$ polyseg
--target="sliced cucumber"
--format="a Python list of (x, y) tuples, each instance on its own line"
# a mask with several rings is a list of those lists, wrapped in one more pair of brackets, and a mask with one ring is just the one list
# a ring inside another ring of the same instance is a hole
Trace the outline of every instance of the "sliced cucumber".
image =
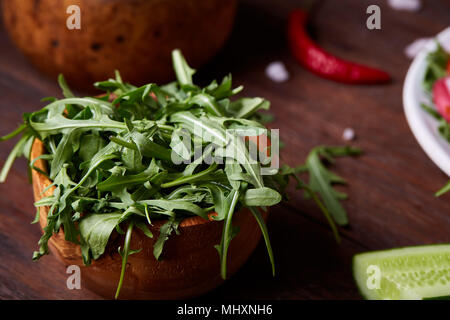
[(361, 293), (365, 298), (375, 300), (386, 299), (391, 300), (408, 299), (430, 299), (450, 296), (450, 244), (440, 244), (438, 245), (416, 246), (357, 254), (353, 259), (353, 274), (358, 287)]

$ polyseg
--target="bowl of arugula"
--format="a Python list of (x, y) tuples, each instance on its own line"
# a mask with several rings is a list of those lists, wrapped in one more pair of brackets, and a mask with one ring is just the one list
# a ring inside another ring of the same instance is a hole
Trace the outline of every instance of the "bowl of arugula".
[[(217, 214), (210, 214), (207, 220), (199, 216), (187, 217), (180, 216), (163, 220), (132, 219), (134, 225), (124, 224), (127, 232), (123, 238), (120, 231), (114, 230), (120, 223), (121, 214), (113, 213), (98, 215), (94, 214), (87, 218), (80, 227), (84, 239), (88, 242), (93, 262), (83, 263), (83, 256), (80, 246), (70, 241), (66, 241), (64, 231), (54, 235), (49, 241), (50, 246), (66, 265), (76, 265), (80, 266), (83, 281), (89, 288), (105, 297), (112, 297), (116, 291), (121, 298), (142, 299), (172, 299), (196, 296), (218, 286), (223, 280), (220, 272), (221, 266), (217, 257), (217, 251), (212, 244), (220, 244), (223, 224), (213, 219)], [(230, 244), (228, 260), (223, 272), (223, 277), (235, 273), (250, 255), (258, 244), (261, 234), (259, 227), (249, 210), (241, 210), (234, 215), (232, 227), (240, 231)], [(55, 187), (50, 179), (40, 171), (32, 170), (33, 186), (36, 203), (54, 194)], [(177, 207), (181, 212), (186, 201), (190, 201), (192, 197), (203, 196), (204, 190), (188, 190), (184, 187), (171, 195), (170, 200), (178, 202)], [(34, 141), (30, 159), (36, 159), (47, 153), (43, 143), (39, 140)], [(47, 217), (50, 207), (40, 207), (39, 223), (43, 230), (48, 224)], [(44, 172), (48, 170), (44, 160), (38, 159), (33, 165)], [(123, 245), (128, 256), (125, 261), (117, 250)], [(168, 210), (168, 204), (158, 203), (158, 209), (164, 208)], [(259, 217), (266, 220), (268, 213), (262, 212)], [(185, 192), (192, 192), (188, 198)], [(121, 288), (117, 288), (119, 279)], [(173, 237), (166, 241), (173, 232)], [(80, 201), (90, 201), (86, 198)], [(129, 181), (128, 186), (134, 185)], [(177, 210), (172, 206), (170, 210)]]
[[(320, 207), (338, 240), (337, 225), (348, 224), (346, 213), (340, 202), (346, 195), (336, 191), (332, 185), (346, 181), (329, 170), (324, 162), (332, 163), (336, 157), (359, 154), (361, 150), (349, 146), (337, 147), (320, 146), (313, 149), (303, 165), (293, 168), (287, 166), (262, 172), (270, 167), (270, 163), (252, 155), (250, 145), (254, 144), (259, 153), (268, 154), (277, 162), (279, 158), (270, 145), (271, 134), (264, 124), (265, 116), (259, 110), (268, 110), (270, 103), (262, 98), (234, 97), (243, 87), (233, 88), (230, 74), (220, 82), (214, 81), (204, 88), (195, 85), (192, 78), (195, 71), (189, 67), (180, 51), (174, 50), (172, 56), (177, 81), (161, 86), (150, 84), (139, 87), (123, 82), (118, 71), (115, 78), (96, 83), (95, 87), (106, 92), (105, 96), (80, 98), (74, 96), (61, 75), (59, 79), (65, 99), (48, 98), (49, 104), (38, 111), (24, 115), (24, 123), (16, 130), (0, 139), (5, 140), (21, 136), (0, 173), (0, 182), (4, 181), (15, 158), (23, 155), (27, 157), (32, 177), (37, 211), (34, 222), (41, 225), (43, 234), (33, 255), (36, 260), (49, 253), (49, 248), (68, 265), (80, 265), (82, 272), (82, 282), (92, 290), (108, 298), (149, 299), (170, 299), (194, 297), (213, 289), (240, 268), (255, 249), (262, 234), (274, 275), (274, 260), (266, 224), (268, 207), (287, 199), (286, 189), (290, 180)], [(228, 132), (245, 129), (255, 133), (243, 140)], [(302, 181), (300, 174), (309, 174), (309, 181)], [(236, 152), (226, 152), (230, 144)], [(196, 153), (196, 145), (202, 152)]]

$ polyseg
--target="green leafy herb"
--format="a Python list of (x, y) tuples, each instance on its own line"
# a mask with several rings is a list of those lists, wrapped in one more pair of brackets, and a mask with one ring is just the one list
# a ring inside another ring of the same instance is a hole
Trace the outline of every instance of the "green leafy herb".
[(130, 245), (131, 237), (133, 229), (133, 221), (130, 221), (127, 230), (125, 237), (124, 246), (123, 251), (121, 252), (119, 247), (119, 253), (120, 253), (122, 257), (122, 261), (121, 272), (115, 296), (115, 299), (118, 299), (123, 282), (125, 274), (126, 266), (128, 258), (128, 256), (133, 253), (131, 252), (130, 251)]
[(160, 228), (160, 234), (154, 246), (153, 254), (157, 260), (160, 259), (163, 249), (165, 242), (167, 241), (174, 230), (177, 231), (179, 223), (180, 223), (180, 219), (176, 219), (175, 217), (170, 217), (168, 221)]
[(327, 169), (323, 164), (320, 158), (321, 156), (331, 163), (334, 161), (334, 157), (350, 155), (358, 155), (362, 152), (360, 149), (349, 147), (316, 147), (310, 154), (307, 159), (306, 165), (310, 177), (309, 186), (311, 190), (320, 194), (325, 205), (337, 224), (342, 226), (348, 224), (348, 219), (345, 211), (339, 201), (339, 200), (346, 199), (346, 195), (335, 190), (332, 186), (334, 184), (346, 184), (345, 180)]
[(60, 87), (61, 87), (64, 97), (69, 98), (75, 97), (74, 95), (68, 86), (63, 75), (61, 73), (58, 78), (58, 82)]
[(245, 194), (243, 200), (244, 205), (249, 206), (257, 206), (261, 207), (268, 206), (272, 206), (279, 203), (282, 199), (281, 195), (277, 191), (267, 187), (261, 187), (263, 188), (248, 189)]
[(97, 259), (103, 254), (109, 238), (112, 232), (116, 227), (122, 215), (121, 213), (104, 213), (100, 214), (91, 214), (82, 219), (79, 225), (80, 232), (83, 239), (86, 244), (91, 252), (93, 259)]

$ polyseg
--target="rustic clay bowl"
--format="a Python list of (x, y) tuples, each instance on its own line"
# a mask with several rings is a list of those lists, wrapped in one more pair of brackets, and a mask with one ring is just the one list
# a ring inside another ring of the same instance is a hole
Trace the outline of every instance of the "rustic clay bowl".
[[(207, 221), (199, 217), (191, 217), (182, 221), (179, 228), (180, 235), (173, 235), (167, 242), (164, 248), (162, 261), (157, 261), (153, 255), (153, 244), (159, 233), (159, 228), (165, 221), (155, 221), (151, 229), (154, 235), (153, 239), (146, 237), (139, 229), (135, 228), (132, 235), (130, 249), (144, 249), (139, 253), (129, 256), (124, 282), (120, 295), (121, 299), (179, 299), (197, 296), (207, 292), (223, 282), (220, 275), (219, 256), (213, 245), (220, 243), (223, 222)], [(89, 267), (83, 265), (79, 246), (65, 241), (63, 231), (49, 239), (51, 252), (57, 254), (66, 265), (80, 265), (82, 286), (86, 286), (96, 293), (108, 298), (113, 298), (118, 282), (121, 269), (121, 260), (117, 248), (123, 245), (124, 237), (114, 232), (104, 254)], [(233, 275), (244, 263), (254, 250), (260, 239), (261, 235), (258, 225), (249, 211), (245, 210), (236, 213), (233, 219), (233, 224), (240, 227), (240, 232), (231, 242), (229, 250), (227, 264), (228, 276)], [(44, 189), (51, 184), (50, 180), (33, 169), (33, 186), (35, 201), (52, 194), (53, 188), (41, 194)], [(47, 151), (41, 141), (36, 139), (33, 144), (30, 160), (34, 159)], [(40, 223), (42, 229), (46, 224), (48, 207), (41, 208)], [(39, 159), (35, 165), (42, 170), (47, 170), (45, 161)], [(262, 216), (267, 220), (267, 213)]]
[[(224, 44), (232, 28), (236, 9), (237, 0), (76, 0), (69, 1), (54, 0), (2, 0), (2, 8), (5, 25), (15, 43), (38, 68), (53, 76), (63, 72), (70, 85), (90, 90), (92, 83), (112, 77), (115, 69), (120, 71), (124, 80), (137, 85), (150, 82), (165, 83), (173, 77), (171, 58), (171, 51), (176, 48), (181, 49), (188, 62), (195, 67), (202, 65), (215, 55)], [(81, 12), (81, 30), (69, 30), (66, 26), (66, 21), (70, 15), (66, 12), (68, 5), (79, 5)]]

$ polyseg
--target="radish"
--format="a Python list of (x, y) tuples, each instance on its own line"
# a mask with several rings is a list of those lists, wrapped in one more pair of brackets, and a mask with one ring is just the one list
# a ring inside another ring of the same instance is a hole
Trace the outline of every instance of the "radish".
[(443, 118), (450, 122), (450, 76), (445, 77), (437, 80), (433, 87), (433, 100), (439, 112)]

